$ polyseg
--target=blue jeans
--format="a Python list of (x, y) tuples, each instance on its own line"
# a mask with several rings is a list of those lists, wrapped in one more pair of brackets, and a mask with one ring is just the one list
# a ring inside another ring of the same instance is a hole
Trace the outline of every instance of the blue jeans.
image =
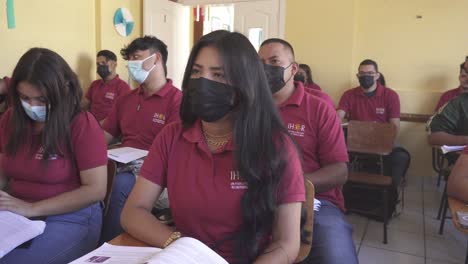
[(122, 172), (115, 175), (113, 182), (108, 211), (104, 218), (101, 237), (100, 244), (111, 240), (123, 232), (120, 222), (120, 217), (125, 203), (136, 181), (136, 177), (130, 172)]
[(82, 256), (95, 249), (97, 245), (101, 228), (102, 220), (102, 204), (98, 202), (80, 210), (65, 214), (49, 216), (45, 219), (46, 227), (43, 233), (32, 240), (30, 246), (25, 248), (18, 247), (0, 259), (0, 264), (33, 263), (56, 263), (58, 264), (70, 262)]
[(321, 199), (321, 206), (319, 211), (314, 213), (313, 241), (311, 251), (309, 255), (302, 263), (307, 264), (359, 264), (357, 257), (355, 247), (352, 236), (352, 227), (348, 224), (342, 211), (329, 201)]

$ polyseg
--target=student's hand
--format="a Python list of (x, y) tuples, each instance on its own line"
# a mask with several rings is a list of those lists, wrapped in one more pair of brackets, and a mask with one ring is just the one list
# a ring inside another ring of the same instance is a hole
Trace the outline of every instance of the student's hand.
[(35, 216), (34, 213), (34, 208), (32, 203), (29, 203), (14, 197), (3, 191), (0, 191), (0, 211), (9, 211), (26, 217), (30, 217)]

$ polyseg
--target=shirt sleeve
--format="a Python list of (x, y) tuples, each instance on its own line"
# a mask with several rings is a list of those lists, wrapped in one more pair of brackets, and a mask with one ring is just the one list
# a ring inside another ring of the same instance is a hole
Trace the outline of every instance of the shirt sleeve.
[(398, 94), (394, 91), (392, 90), (388, 90), (392, 93), (390, 93), (388, 104), (389, 104), (388, 110), (389, 108), (389, 118), (400, 118), (400, 102)]
[(98, 123), (94, 116), (90, 112), (85, 112), (76, 117), (76, 119), (73, 123), (71, 133), (74, 157), (78, 168), (81, 171), (90, 169), (105, 165), (107, 164), (107, 148), (104, 136)]
[(332, 107), (327, 104), (322, 104), (318, 109), (319, 119), (319, 126), (317, 129), (318, 140), (317, 155), (319, 158), (320, 168), (330, 164), (344, 162), (348, 162), (348, 155), (343, 132), (340, 121), (338, 116)]
[(172, 103), (171, 104), (170, 110), (166, 121), (166, 124), (169, 124), (180, 120), (180, 113), (179, 115), (180, 110), (180, 106), (182, 97), (182, 93), (181, 92), (177, 90), (176, 94), (174, 95), (174, 99)]
[(291, 139), (287, 138), (284, 143), (286, 151), (282, 152), (287, 154), (283, 156), (286, 158), (286, 164), (285, 168), (283, 172), (282, 178), (278, 187), (278, 204), (283, 204), (297, 202), (301, 202), (305, 201), (305, 189), (303, 172), (301, 164), (297, 150), (294, 144)]
[(156, 184), (157, 184), (163, 188), (167, 187), (167, 175), (168, 159), (171, 146), (176, 133), (175, 124), (164, 127), (162, 130), (156, 137), (151, 146), (148, 155), (145, 159), (140, 172), (140, 176), (141, 176)]
[(93, 82), (88, 89), (85, 96), (86, 98), (87, 99), (91, 102), (93, 87), (94, 82)]
[(457, 111), (457, 105), (459, 102), (459, 100), (452, 100), (439, 110), (439, 112), (433, 116), (433, 117), (429, 122), (428, 126), (429, 130), (429, 133), (440, 132), (445, 132), (451, 134), (457, 134), (457, 130), (459, 122), (461, 116), (459, 111)]
[(130, 86), (124, 81), (122, 80), (120, 83), (120, 85), (118, 97), (119, 97), (127, 93), (131, 90)]
[(102, 127), (103, 130), (110, 134), (115, 138), (117, 138), (121, 135), (121, 131), (119, 119), (119, 109), (122, 108), (123, 98), (121, 97), (120, 96), (114, 104), (108, 116), (104, 119), (104, 123)]
[(348, 95), (348, 92), (345, 92), (340, 99), (338, 106), (338, 110), (342, 110), (343, 111), (347, 114), (349, 113), (350, 105), (350, 99)]

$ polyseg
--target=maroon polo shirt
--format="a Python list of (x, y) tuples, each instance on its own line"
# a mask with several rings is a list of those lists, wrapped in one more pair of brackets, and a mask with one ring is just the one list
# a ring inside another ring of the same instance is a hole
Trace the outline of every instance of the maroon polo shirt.
[(104, 81), (103, 79), (95, 80), (91, 85), (86, 94), (86, 98), (90, 101), (90, 112), (95, 116), (98, 121), (105, 119), (111, 111), (114, 104), (120, 96), (130, 91), (129, 85), (124, 81), (120, 79), (118, 75), (110, 81)]
[[(348, 162), (348, 154), (340, 121), (333, 107), (324, 101), (304, 91), (304, 87), (300, 84), (295, 86), (295, 90), (289, 98), (279, 106), (279, 110), (286, 127), (296, 142), (302, 153), (304, 173), (312, 173), (327, 165), (344, 162)], [(316, 198), (328, 200), (344, 211), (344, 199), (341, 190), (341, 185), (328, 191), (316, 194)]]
[(81, 184), (80, 171), (82, 171), (106, 165), (107, 163), (107, 148), (101, 127), (91, 113), (87, 112), (83, 112), (76, 116), (70, 125), (71, 141), (71, 145), (73, 148), (73, 153), (67, 153), (63, 156), (57, 155), (50, 155), (45, 167), (43, 163), (43, 148), (41, 142), (42, 139), (41, 134), (33, 134), (30, 130), (27, 143), (20, 147), (15, 156), (10, 156), (5, 153), (5, 149), (9, 139), (9, 123), (13, 117), (11, 108), (2, 117), (0, 124), (0, 153), (4, 154), (1, 162), (3, 173), (10, 178), (10, 192), (14, 197), (31, 202), (47, 199), (58, 195), (79, 188)]
[[(242, 224), (241, 199), (248, 188), (246, 181), (242, 179), (235, 165), (234, 146), (231, 139), (225, 146), (213, 153), (208, 148), (201, 129), (201, 123), (198, 119), (191, 127), (184, 129), (179, 121), (164, 128), (156, 138), (151, 147), (140, 172), (141, 176), (162, 187), (167, 187), (171, 208), (171, 212), (178, 230), (186, 236), (193, 237), (210, 246), (227, 238), (239, 230)], [(292, 141), (286, 139), (284, 152), (287, 159), (284, 173), (280, 182), (277, 195), (277, 203), (281, 204), (305, 201), (305, 192), (303, 174), (299, 158)], [(215, 251), (230, 263), (234, 260), (234, 245), (231, 239), (217, 247)], [(265, 237), (261, 247), (261, 252), (271, 237)]]
[(182, 92), (173, 85), (171, 80), (168, 80), (166, 84), (156, 93), (149, 96), (145, 95), (143, 89), (139, 87), (124, 95), (118, 98), (117, 101), (108, 117), (104, 122), (103, 129), (116, 138), (122, 137), (122, 145), (139, 149), (148, 150), (157, 134), (169, 123), (179, 120), (179, 110), (182, 96)]
[(377, 84), (376, 93), (370, 98), (365, 95), (361, 87), (356, 87), (345, 92), (342, 96), (339, 103), (338, 110), (342, 110), (348, 114), (348, 120), (353, 120), (388, 123), (391, 118), (400, 118), (400, 103), (398, 94), (390, 88), (385, 87), (378, 83)]

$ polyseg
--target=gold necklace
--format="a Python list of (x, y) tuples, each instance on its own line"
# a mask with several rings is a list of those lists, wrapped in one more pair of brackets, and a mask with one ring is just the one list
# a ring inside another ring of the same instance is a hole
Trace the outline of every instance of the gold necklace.
[(232, 132), (230, 132), (227, 134), (220, 136), (218, 136), (212, 135), (208, 133), (202, 128), (202, 131), (204, 135), (206, 141), (208, 145), (213, 146), (217, 148), (219, 148), (223, 146), (229, 141), (229, 137), (231, 136)]

